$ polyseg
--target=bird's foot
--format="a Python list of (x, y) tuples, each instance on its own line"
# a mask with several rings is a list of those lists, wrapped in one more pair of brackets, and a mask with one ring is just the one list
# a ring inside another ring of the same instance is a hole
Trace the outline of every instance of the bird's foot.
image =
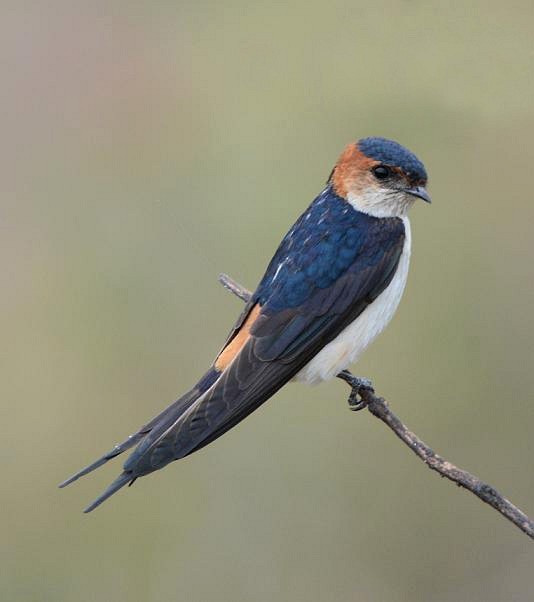
[(368, 379), (355, 376), (349, 370), (343, 370), (336, 376), (345, 381), (351, 388), (351, 392), (348, 401), (350, 410), (355, 411), (361, 410), (367, 407), (367, 401), (362, 395), (363, 390), (373, 391), (372, 382)]

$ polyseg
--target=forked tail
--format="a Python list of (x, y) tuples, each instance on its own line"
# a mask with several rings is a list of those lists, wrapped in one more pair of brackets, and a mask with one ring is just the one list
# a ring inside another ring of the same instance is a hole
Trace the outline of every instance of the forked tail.
[[(185, 412), (190, 408), (192, 404), (216, 382), (220, 373), (212, 367), (197, 384), (194, 388), (165, 409), (152, 420), (100, 458), (79, 471), (61, 483), (58, 487), (63, 488), (87, 474), (98, 468), (142, 441), (146, 436), (154, 430), (160, 430), (173, 423)], [(93, 502), (83, 511), (87, 513), (91, 511), (129, 482), (133, 482), (138, 475), (126, 470)]]

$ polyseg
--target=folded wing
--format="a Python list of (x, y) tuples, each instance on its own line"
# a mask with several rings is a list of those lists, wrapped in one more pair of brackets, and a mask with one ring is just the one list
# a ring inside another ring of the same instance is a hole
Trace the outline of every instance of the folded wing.
[(331, 341), (367, 307), (389, 284), (396, 270), (404, 242), (404, 226), (400, 219), (378, 219), (365, 216), (335, 229), (326, 219), (318, 222), (326, 227), (315, 227), (311, 233), (303, 232), (303, 222), (316, 222), (313, 203), (284, 239), (253, 296), (240, 317), (211, 369), (193, 389), (120, 445), (64, 483), (71, 482), (136, 444), (136, 448), (124, 464), (124, 471), (109, 488), (85, 510), (92, 510), (123, 486), (203, 447), (219, 437), (255, 410), (301, 370), (325, 345)]

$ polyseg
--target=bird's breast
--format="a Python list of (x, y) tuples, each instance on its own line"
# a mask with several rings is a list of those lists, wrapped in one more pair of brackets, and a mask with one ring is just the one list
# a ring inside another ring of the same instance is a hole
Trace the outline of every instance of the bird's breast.
[(406, 216), (403, 220), (405, 231), (405, 240), (403, 248), (395, 274), (387, 288), (350, 324), (332, 341), (325, 346), (295, 377), (297, 381), (313, 384), (335, 377), (339, 372), (358, 360), (360, 356), (367, 347), (389, 323), (399, 305), (407, 280), (411, 250), (411, 234), (409, 221)]

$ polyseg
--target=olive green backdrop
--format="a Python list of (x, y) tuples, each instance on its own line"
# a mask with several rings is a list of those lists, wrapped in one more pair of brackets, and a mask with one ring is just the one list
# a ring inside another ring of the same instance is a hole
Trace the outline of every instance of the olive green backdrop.
[(371, 378), (407, 424), (445, 456), (482, 477), (534, 515), (533, 427), (534, 415), (534, 261), (532, 248), (534, 145), (534, 8), (532, 2), (331, 2), (133, 2), (103, 3), (3, 3), (0, 22), (1, 100), (0, 176), (1, 317), (1, 490), (0, 597), (8, 601), (375, 602), (527, 601), (531, 599), (533, 547), (525, 535), (470, 495), (431, 473), (374, 417), (347, 411), (347, 387), (336, 381), (312, 388), (292, 384), (217, 443), (122, 492), (88, 517), (80, 512), (119, 472), (119, 461), (61, 492), (56, 484), (130, 433), (191, 385), (215, 355), (242, 304), (216, 284), (222, 270), (253, 287), (283, 234), (321, 188), (344, 144), (369, 134), (396, 138), (426, 162), (434, 204), (413, 207), (413, 262), (407, 290), (396, 318), (357, 367), (357, 373)]

